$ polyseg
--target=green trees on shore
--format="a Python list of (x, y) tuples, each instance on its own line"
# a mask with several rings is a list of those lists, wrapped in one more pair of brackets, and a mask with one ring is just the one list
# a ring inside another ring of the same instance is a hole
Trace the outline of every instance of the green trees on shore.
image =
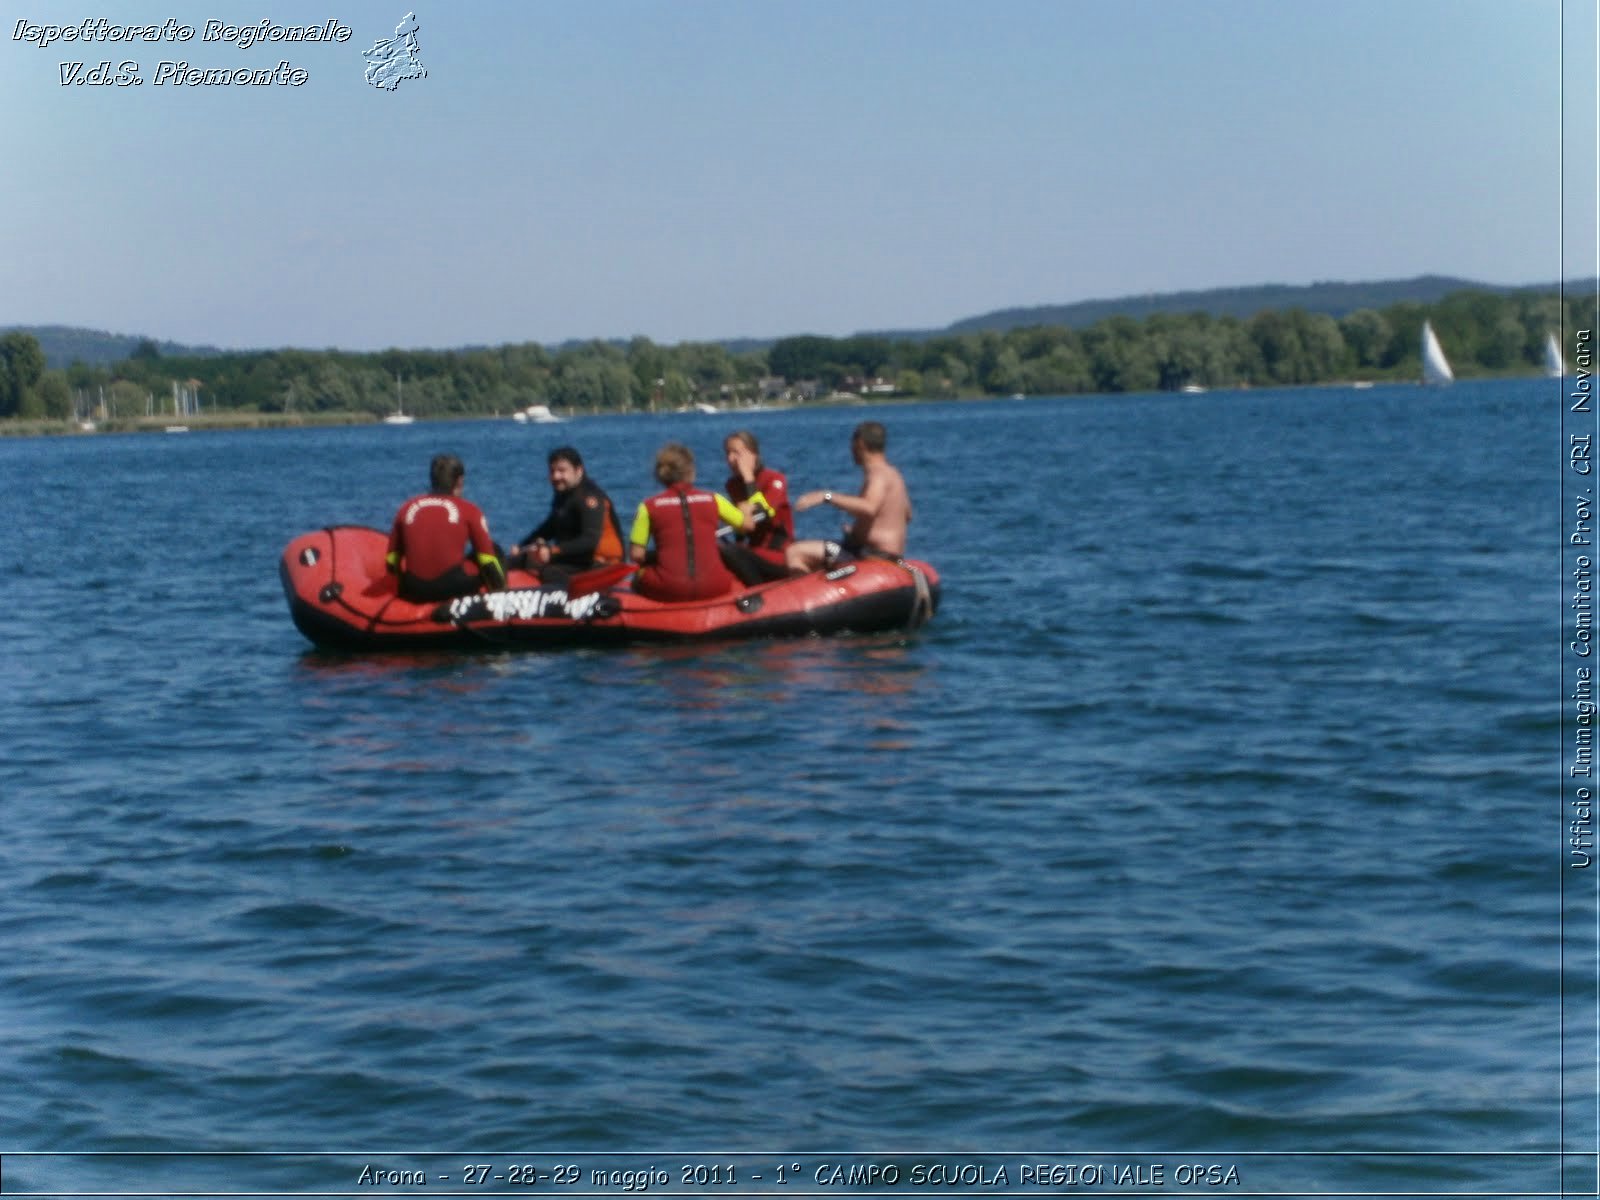
[(1556, 293), (1462, 291), (1431, 305), (1404, 303), (1335, 316), (1298, 309), (1265, 310), (1247, 319), (1186, 313), (1110, 317), (1084, 329), (1044, 326), (916, 338), (799, 336), (780, 339), (764, 349), (736, 353), (717, 343), (589, 342), (553, 349), (531, 344), (444, 351), (390, 350), (368, 354), (290, 349), (196, 357), (167, 357), (146, 341), (123, 363), (48, 370), (37, 340), (21, 331), (0, 335), (0, 417), (62, 418), (100, 414), (123, 418), (176, 410), (175, 392), (204, 412), (313, 413), (389, 413), (401, 387), (407, 412), (434, 417), (505, 413), (534, 404), (581, 411), (677, 409), (695, 401), (753, 401), (805, 382), (805, 395), (847, 390), (937, 397), (1171, 390), (1194, 387), (1298, 385), (1352, 379), (1417, 378), (1420, 326), (1430, 319), (1460, 378), (1537, 372), (1547, 334), (1580, 326), (1583, 302), (1573, 299), (1564, 315)]
[(46, 358), (36, 338), (27, 334), (13, 331), (0, 336), (0, 417), (39, 417), (55, 415), (47, 412), (42, 386), (46, 373)]

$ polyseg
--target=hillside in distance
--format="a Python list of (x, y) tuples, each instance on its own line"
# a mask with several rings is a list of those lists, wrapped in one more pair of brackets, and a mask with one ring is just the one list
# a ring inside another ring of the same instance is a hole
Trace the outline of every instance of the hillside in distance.
[[(1339, 318), (1362, 309), (1382, 309), (1397, 303), (1433, 304), (1458, 291), (1476, 291), (1502, 295), (1521, 291), (1558, 292), (1561, 284), (1502, 286), (1447, 276), (1429, 275), (1403, 280), (1356, 282), (1318, 282), (1306, 285), (1276, 284), (1128, 296), (1055, 305), (1008, 308), (958, 320), (937, 331), (901, 331), (878, 335), (919, 340), (935, 336), (992, 331), (1000, 332), (1040, 325), (1084, 329), (1110, 317), (1125, 316), (1140, 320), (1156, 314), (1202, 312), (1214, 317), (1249, 318), (1264, 310), (1300, 309)], [(1568, 281), (1568, 292), (1593, 288), (1592, 281)]]
[[(1561, 284), (1506, 286), (1430, 274), (1406, 280), (1358, 282), (1319, 282), (1306, 285), (1276, 284), (1126, 296), (1054, 305), (1008, 308), (958, 320), (943, 328), (863, 331), (857, 335), (911, 341), (989, 331), (998, 332), (1043, 325), (1084, 329), (1110, 317), (1124, 316), (1139, 320), (1156, 314), (1204, 312), (1212, 316), (1247, 319), (1264, 310), (1302, 309), (1339, 318), (1361, 309), (1381, 309), (1397, 303), (1433, 304), (1456, 292), (1477, 291), (1500, 295), (1526, 291), (1557, 293)], [(90, 366), (109, 365), (129, 359), (142, 343), (151, 343), (161, 357), (209, 357), (249, 351), (185, 345), (144, 335), (119, 334), (62, 325), (19, 325), (0, 327), (0, 333), (18, 330), (38, 339), (49, 367), (57, 370), (78, 361)], [(731, 337), (714, 341), (734, 355), (767, 349), (787, 334), (770, 337)], [(1567, 281), (1567, 293), (1595, 292), (1595, 279)], [(545, 347), (553, 351), (585, 344), (589, 339), (574, 339)], [(599, 339), (624, 348), (629, 339), (613, 335)], [(483, 347), (455, 347), (458, 351)]]
[(187, 346), (142, 335), (117, 334), (104, 331), (63, 325), (0, 325), (0, 333), (19, 331), (34, 336), (45, 355), (48, 369), (61, 369), (77, 361), (90, 366), (108, 365), (128, 360), (142, 343), (151, 342), (162, 357), (216, 357), (230, 352), (210, 346)]

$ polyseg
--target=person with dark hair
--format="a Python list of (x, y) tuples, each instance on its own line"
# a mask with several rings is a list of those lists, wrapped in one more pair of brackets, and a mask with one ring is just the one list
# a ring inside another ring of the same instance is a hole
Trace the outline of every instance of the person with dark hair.
[[(475, 592), (485, 585), (493, 589), (505, 587), (505, 573), (488, 530), (487, 519), (479, 508), (463, 497), (465, 470), (460, 458), (450, 454), (439, 454), (430, 462), (430, 491), (404, 502), (392, 524), (385, 567), (399, 577), (399, 594), (404, 598), (420, 602), (440, 601)], [(470, 545), (471, 560), (464, 559)]]
[(786, 550), (786, 563), (791, 574), (803, 574), (872, 554), (898, 558), (904, 554), (908, 526), (913, 514), (908, 490), (901, 474), (886, 458), (887, 434), (883, 424), (870, 420), (857, 426), (851, 437), (851, 456), (864, 475), (860, 496), (821, 490), (807, 492), (794, 501), (795, 512), (803, 512), (826, 502), (853, 518), (841, 541), (811, 539), (791, 542)]
[[(695, 465), (691, 450), (680, 444), (668, 443), (656, 455), (655, 476), (666, 490), (640, 503), (630, 534), (632, 560), (643, 565), (635, 578), (635, 591), (652, 598), (667, 601), (710, 599), (734, 590), (736, 581), (723, 564), (717, 546), (718, 527), (724, 522), (738, 530), (746, 524), (744, 513), (721, 495), (694, 487)], [(655, 549), (653, 559), (646, 550), (653, 538)]]
[(621, 526), (609, 497), (586, 473), (581, 455), (573, 446), (562, 446), (550, 451), (547, 461), (549, 482), (552, 488), (551, 506), (546, 519), (508, 552), (510, 564), (537, 573), (543, 582), (556, 582), (591, 566), (619, 563), (625, 559)]
[(724, 441), (724, 453), (731, 473), (726, 485), (728, 496), (746, 516), (746, 525), (735, 540), (721, 542), (720, 549), (724, 563), (746, 586), (783, 578), (787, 576), (784, 549), (794, 538), (793, 511), (789, 500), (786, 476), (764, 465), (755, 434), (741, 430), (730, 434)]

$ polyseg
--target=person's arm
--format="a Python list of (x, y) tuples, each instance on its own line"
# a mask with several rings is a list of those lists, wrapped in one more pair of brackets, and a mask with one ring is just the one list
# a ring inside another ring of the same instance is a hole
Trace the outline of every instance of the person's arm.
[(508, 582), (504, 567), (497, 556), (491, 551), (487, 553), (480, 552), (476, 554), (476, 560), (479, 566), (481, 576), (488, 584), (491, 590), (504, 590)]
[(398, 513), (390, 532), (385, 561), (386, 570), (392, 574), (399, 575), (401, 571), (402, 553), (402, 527), (401, 518)]
[(821, 490), (814, 490), (803, 494), (794, 501), (794, 511), (803, 512), (824, 503), (828, 503), (855, 518), (874, 518), (881, 507), (887, 491), (887, 485), (874, 478), (867, 486), (862, 496), (857, 496)]
[(762, 490), (762, 499), (767, 505), (772, 518), (780, 523), (784, 522), (786, 513), (790, 510), (790, 496), (786, 476), (777, 472), (770, 472), (766, 485)]
[(630, 558), (635, 563), (644, 563), (646, 559), (646, 550), (650, 535), (650, 521), (647, 502), (640, 502), (631, 529), (629, 541)]
[(480, 511), (469, 523), (469, 537), (480, 574), (493, 590), (503, 589), (508, 584), (504, 567), (495, 551), (494, 544), (489, 534), (486, 519)]
[(794, 514), (786, 478), (782, 473), (768, 471), (760, 497), (766, 509), (766, 522), (774, 531), (768, 534), (769, 539), (776, 537), (785, 539), (794, 537)]
[(743, 529), (746, 524), (746, 514), (740, 507), (735, 505), (726, 497), (719, 493), (714, 493), (719, 519), (735, 529)]
[(561, 542), (549, 541), (545, 549), (547, 557), (543, 560), (586, 565), (591, 562), (604, 532), (605, 522), (605, 505), (592, 495), (575, 496), (570, 502), (576, 506), (579, 529), (578, 533)]
[(756, 491), (746, 500), (737, 505), (740, 511), (745, 514), (747, 518), (754, 518), (758, 512), (764, 514), (764, 519), (771, 519), (776, 516), (776, 510), (773, 504), (762, 491)]
[(525, 551), (537, 558), (534, 553), (536, 545), (545, 541), (552, 537), (555, 531), (559, 504), (553, 503), (550, 511), (542, 522), (525, 536), (520, 542), (513, 546), (511, 552), (514, 554), (520, 551)]

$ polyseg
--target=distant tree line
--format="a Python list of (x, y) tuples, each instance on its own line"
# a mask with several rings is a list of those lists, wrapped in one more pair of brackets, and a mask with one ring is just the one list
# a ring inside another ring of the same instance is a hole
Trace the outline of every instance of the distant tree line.
[[(1229, 316), (1247, 319), (1262, 311), (1300, 308), (1341, 318), (1360, 309), (1380, 310), (1405, 301), (1433, 305), (1455, 293), (1468, 290), (1500, 295), (1518, 292), (1560, 292), (1560, 284), (1537, 287), (1504, 287), (1444, 276), (1423, 276), (1404, 280), (1341, 282), (1325, 281), (1302, 285), (1273, 284), (1097, 299), (1066, 304), (1003, 309), (957, 321), (941, 332), (959, 333), (1013, 329), (1026, 326), (1065, 325), (1081, 330), (1113, 316), (1124, 315), (1140, 320), (1165, 313), (1207, 312), (1216, 317)], [(1567, 287), (1593, 294), (1595, 285), (1592, 280), (1569, 280)]]
[(66, 418), (104, 412), (122, 418), (170, 410), (175, 389), (198, 397), (200, 411), (387, 413), (402, 394), (406, 412), (434, 417), (505, 413), (536, 403), (578, 412), (674, 409), (698, 400), (754, 400), (805, 380), (819, 393), (870, 387), (903, 395), (937, 397), (1133, 392), (1418, 377), (1420, 326), (1430, 319), (1459, 377), (1510, 375), (1538, 370), (1547, 334), (1581, 326), (1586, 298), (1572, 298), (1564, 315), (1558, 293), (1461, 291), (1430, 305), (1409, 302), (1333, 316), (1298, 309), (1266, 310), (1244, 319), (1200, 313), (1110, 317), (1082, 330), (1060, 325), (942, 335), (919, 340), (877, 336), (783, 338), (764, 349), (735, 353), (718, 343), (590, 342), (549, 349), (533, 343), (454, 351), (347, 352), (282, 350), (169, 358), (152, 341), (141, 342), (125, 362), (47, 370), (37, 339), (21, 331), (0, 335), (0, 417)]

